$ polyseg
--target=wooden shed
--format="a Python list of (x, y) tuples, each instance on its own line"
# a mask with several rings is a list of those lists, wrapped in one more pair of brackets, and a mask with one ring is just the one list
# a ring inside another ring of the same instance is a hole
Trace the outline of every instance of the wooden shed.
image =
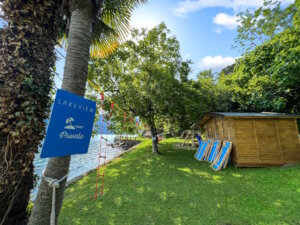
[(300, 118), (300, 115), (276, 113), (242, 113), (220, 112), (216, 112), (212, 113), (208, 113), (200, 120), (199, 125), (204, 127), (206, 131), (206, 136), (210, 138), (233, 141), (233, 150), (231, 155), (231, 159), (236, 166), (243, 167), (253, 167), (276, 166), (293, 163), (300, 163), (300, 141), (297, 123), (297, 118)]

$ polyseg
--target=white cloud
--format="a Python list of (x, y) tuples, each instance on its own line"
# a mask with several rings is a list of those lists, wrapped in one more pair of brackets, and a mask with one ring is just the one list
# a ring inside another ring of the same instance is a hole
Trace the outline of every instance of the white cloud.
[(236, 16), (232, 16), (225, 13), (219, 13), (213, 18), (213, 22), (217, 25), (224, 27), (228, 29), (235, 29), (237, 27), (238, 23), (237, 21), (238, 17)]
[[(148, 30), (150, 30), (156, 26), (160, 24), (161, 21), (157, 18), (153, 18), (150, 16), (143, 16), (138, 13), (134, 14), (133, 14), (132, 18), (131, 16), (130, 25), (131, 29), (135, 28), (138, 29), (145, 28)], [(130, 33), (127, 37), (127, 40), (132, 38), (130, 37), (132, 37)]]
[[(174, 15), (178, 16), (179, 17), (183, 17), (187, 16), (187, 14), (201, 10), (207, 8), (217, 7), (221, 7), (229, 9), (233, 9), (236, 12), (247, 9), (252, 8), (258, 8), (258, 7), (263, 5), (263, 0), (182, 0), (180, 1), (179, 1), (176, 7), (172, 9)], [(293, 0), (283, 0), (283, 5), (285, 5), (293, 2)]]
[(184, 17), (185, 16), (189, 13), (201, 10), (205, 8), (212, 7), (216, 7), (225, 5), (229, 3), (231, 1), (227, 0), (182, 0), (184, 1), (179, 1), (176, 7), (174, 8), (173, 9), (173, 14), (180, 17)]
[(160, 22), (159, 18), (155, 18), (148, 16), (143, 16), (138, 14), (134, 14), (131, 19), (130, 24), (131, 27), (134, 28), (142, 28), (151, 29), (159, 24)]
[[(259, 7), (263, 5), (263, 0), (182, 0), (178, 2), (176, 7), (172, 9), (174, 15), (178, 16), (179, 17), (185, 17), (187, 14), (201, 10), (205, 8), (217, 7), (221, 7), (225, 8), (232, 9), (236, 12), (251, 8), (254, 9)], [(294, 0), (282, 0), (282, 5), (285, 6), (294, 2)]]
[(200, 70), (206, 70), (211, 69), (215, 71), (217, 71), (230, 65), (234, 63), (235, 62), (235, 58), (231, 57), (224, 57), (220, 55), (218, 56), (207, 56), (203, 58), (198, 62), (198, 66)]

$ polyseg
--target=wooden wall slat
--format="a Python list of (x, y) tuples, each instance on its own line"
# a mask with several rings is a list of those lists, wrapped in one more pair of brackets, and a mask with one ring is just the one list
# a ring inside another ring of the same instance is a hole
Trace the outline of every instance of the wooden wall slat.
[(280, 146), (277, 141), (278, 140), (272, 141), (264, 140), (260, 140), (259, 145), (259, 151), (262, 153), (273, 153), (271, 152), (277, 153), (281, 153)]
[(277, 122), (278, 128), (285, 127), (294, 127), (294, 121), (297, 119), (278, 119)]
[(280, 152), (278, 153), (260, 153), (260, 163), (281, 163), (283, 162), (282, 158), (282, 154)]
[(235, 131), (236, 137), (237, 139), (246, 140), (255, 140), (255, 132), (253, 128), (249, 129), (250, 128), (236, 128)]
[(270, 129), (274, 128), (275, 130), (275, 121), (270, 119), (257, 119), (255, 120), (256, 124), (255, 123), (256, 128), (261, 129)]
[(292, 152), (290, 151), (297, 152), (299, 155), (300, 153), (300, 143), (298, 142), (299, 143), (295, 142), (285, 143), (286, 142), (281, 142), (281, 147), (283, 150), (283, 152)]
[(253, 128), (254, 126), (253, 121), (248, 119), (244, 120), (246, 119), (235, 119), (234, 122), (235, 128), (241, 127), (242, 128)]
[(255, 165), (259, 164), (258, 157), (256, 156), (242, 156), (244, 157), (240, 157), (238, 160), (238, 164), (245, 164), (243, 163), (249, 164), (249, 163), (253, 165), (253, 164)]
[(294, 129), (280, 129), (279, 132), (279, 137), (280, 139), (297, 140), (298, 136), (299, 135), (295, 132), (298, 132)]
[(294, 154), (284, 153), (284, 155), (283, 155), (285, 163), (299, 163), (300, 161), (300, 155), (298, 154)]
[(208, 120), (206, 124), (211, 138), (225, 140), (229, 140), (233, 142), (233, 148), (231, 156), (231, 160), (238, 166), (254, 166), (281, 165), (285, 163), (291, 163), (300, 162), (300, 142), (298, 136), (298, 132), (295, 125), (295, 119), (283, 119), (249, 118), (245, 119), (239, 118), (221, 118), (219, 117)]

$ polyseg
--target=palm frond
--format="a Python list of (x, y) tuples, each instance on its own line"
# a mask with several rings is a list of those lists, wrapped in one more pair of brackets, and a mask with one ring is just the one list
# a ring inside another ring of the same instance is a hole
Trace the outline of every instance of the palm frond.
[(93, 33), (92, 40), (91, 49), (90, 53), (92, 58), (103, 58), (109, 55), (110, 54), (117, 48), (118, 44), (118, 36), (117, 32), (106, 24), (101, 20), (96, 20), (93, 26)]
[[(103, 58), (109, 55), (118, 47), (119, 43), (125, 41), (130, 31), (130, 18), (134, 9), (138, 6), (147, 2), (147, 0), (103, 0), (102, 6), (95, 3), (95, 16), (93, 26), (93, 33), (91, 46), (90, 53), (92, 58)], [(60, 24), (61, 31), (59, 35), (59, 43), (66, 48), (67, 47), (68, 31), (68, 24), (70, 17), (70, 13), (65, 12), (66, 17), (61, 20), (61, 26)]]
[(96, 16), (96, 22), (93, 31), (93, 37), (91, 49), (91, 57), (98, 57), (102, 58), (112, 53), (117, 47), (120, 42), (125, 41), (130, 31), (130, 18), (133, 11), (135, 7), (139, 5), (147, 2), (147, 0), (117, 0), (113, 1), (109, 0), (104, 0), (103, 4), (101, 8)]

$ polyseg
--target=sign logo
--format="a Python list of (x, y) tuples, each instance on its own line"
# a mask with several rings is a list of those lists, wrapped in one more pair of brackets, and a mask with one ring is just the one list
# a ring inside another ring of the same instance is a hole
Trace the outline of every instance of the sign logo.
[(41, 158), (64, 156), (75, 154), (82, 154), (87, 153), (92, 131), (96, 108), (96, 103), (90, 100), (78, 96), (63, 90), (58, 90), (56, 96), (45, 140), (42, 149)]
[[(66, 120), (66, 126), (63, 128), (66, 130), (70, 130), (83, 129), (84, 127), (85, 126), (72, 125), (72, 123), (74, 120), (74, 118), (70, 117), (69, 116)], [(80, 133), (76, 134), (78, 135), (70, 134), (66, 131), (62, 131), (59, 136), (60, 136), (61, 140), (62, 138), (71, 139), (83, 139), (84, 137), (84, 135)]]
[(75, 130), (75, 128), (72, 124), (72, 123), (74, 120), (74, 118), (70, 117), (66, 119), (66, 123), (67, 125), (63, 128), (68, 129)]

